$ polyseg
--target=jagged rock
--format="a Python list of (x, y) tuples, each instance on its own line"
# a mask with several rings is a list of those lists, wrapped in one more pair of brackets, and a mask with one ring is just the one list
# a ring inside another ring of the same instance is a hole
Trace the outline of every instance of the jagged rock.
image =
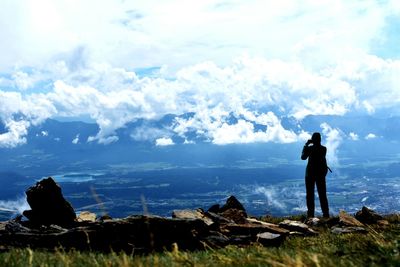
[(230, 209), (234, 209), (243, 211), (245, 215), (246, 218), (247, 216), (247, 214), (245, 209), (243, 205), (238, 201), (236, 197), (232, 196), (230, 196), (227, 200), (225, 204), (220, 208), (219, 213), (222, 213)]
[(377, 224), (378, 222), (378, 221), (383, 219), (383, 217), (374, 211), (364, 206), (363, 205), (362, 209), (355, 214), (355, 218), (361, 222), (367, 224)]
[(284, 239), (285, 238), (281, 235), (268, 232), (262, 232), (264, 233), (260, 233), (255, 237), (257, 237), (256, 241), (261, 244), (265, 246), (276, 246), (281, 244)]
[(96, 220), (96, 214), (88, 211), (83, 211), (81, 212), (80, 212), (76, 219), (76, 221), (81, 222), (95, 222)]
[(255, 236), (259, 233), (266, 232), (276, 233), (274, 234), (288, 235), (289, 231), (285, 229), (280, 228), (276, 225), (272, 227), (270, 225), (266, 225), (260, 224), (261, 225), (253, 224), (228, 224), (223, 226), (222, 231), (229, 235), (246, 235)]
[(253, 236), (249, 235), (231, 235), (229, 241), (230, 245), (249, 245), (253, 242), (255, 238)]
[(210, 231), (210, 235), (206, 237), (205, 238), (204, 240), (207, 245), (212, 248), (221, 248), (226, 246), (230, 244), (230, 240), (228, 237), (217, 231)]
[(331, 232), (335, 234), (339, 234), (356, 233), (367, 233), (367, 230), (364, 228), (362, 227), (350, 226), (348, 227), (333, 227), (331, 228)]
[(233, 221), (238, 224), (242, 224), (246, 223), (246, 219), (247, 215), (245, 211), (237, 209), (231, 208), (232, 209), (228, 209), (221, 213), (219, 214), (223, 217)]
[(27, 201), (31, 208), (31, 210), (27, 210), (23, 212), (23, 215), (27, 217), (32, 224), (39, 225), (46, 225), (55, 224), (63, 226), (72, 225), (76, 219), (76, 215), (70, 203), (64, 199), (60, 188), (51, 177), (49, 177), (38, 182), (33, 186), (27, 189), (26, 193), (27, 197)]
[(10, 233), (27, 233), (31, 231), (28, 227), (22, 226), (20, 223), (13, 220), (5, 224), (5, 230)]
[(345, 211), (341, 210), (339, 213), (339, 224), (343, 226), (358, 227), (363, 227), (364, 225), (359, 221), (355, 218), (346, 213)]
[(203, 221), (207, 226), (214, 224), (214, 221), (205, 215), (204, 211), (200, 209), (195, 210), (191, 210), (185, 209), (187, 210), (174, 210), (172, 214), (172, 218), (185, 219), (199, 219)]
[(6, 227), (7, 223), (5, 222), (0, 222), (0, 233), (2, 233), (6, 231)]
[(106, 214), (99, 217), (101, 218), (98, 218), (98, 221), (102, 222), (105, 221), (114, 219), (110, 216)]
[(289, 230), (282, 228), (275, 224), (269, 223), (252, 218), (246, 218), (246, 221), (250, 224), (257, 225), (261, 225), (265, 231), (266, 232), (276, 233), (278, 234), (285, 235), (289, 233)]
[(219, 213), (220, 211), (220, 206), (219, 204), (215, 204), (213, 205), (206, 211), (214, 213)]
[(208, 211), (204, 214), (211, 219), (216, 223), (219, 224), (223, 224), (234, 223), (234, 221), (230, 219), (224, 217), (218, 214)]
[(18, 247), (44, 248), (53, 249), (60, 246), (67, 249), (107, 251), (125, 251), (130, 253), (160, 251), (171, 248), (173, 244), (177, 244), (178, 248), (184, 250), (193, 250), (204, 249), (204, 239), (210, 235), (207, 225), (202, 220), (176, 219), (170, 219), (154, 216), (133, 216), (122, 219), (102, 222), (87, 222), (61, 232), (56, 232), (48, 226), (41, 229), (29, 229), (25, 227), (22, 232), (20, 229), (9, 231), (1, 236), (0, 241), (0, 245)]
[(288, 220), (284, 220), (284, 221), (279, 223), (279, 226), (283, 228), (291, 231), (298, 232), (302, 233), (306, 235), (317, 235), (318, 233), (309, 227), (305, 224), (297, 221)]

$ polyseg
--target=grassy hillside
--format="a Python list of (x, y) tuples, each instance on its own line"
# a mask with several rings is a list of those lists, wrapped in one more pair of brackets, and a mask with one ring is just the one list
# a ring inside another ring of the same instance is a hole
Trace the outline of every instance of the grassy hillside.
[(400, 266), (400, 225), (397, 216), (395, 220), (391, 218), (391, 225), (385, 228), (369, 228), (369, 234), (347, 234), (341, 235), (331, 234), (328, 228), (319, 230), (321, 234), (315, 237), (290, 237), (279, 247), (263, 247), (256, 245), (245, 247), (231, 246), (223, 249), (194, 252), (187, 252), (181, 251), (177, 248), (170, 252), (152, 254), (145, 256), (133, 256), (121, 253), (100, 254), (102, 253), (72, 251), (66, 252), (61, 249), (55, 252), (50, 252), (27, 249), (14, 249), (10, 251), (0, 252), (0, 266), (113, 266)]

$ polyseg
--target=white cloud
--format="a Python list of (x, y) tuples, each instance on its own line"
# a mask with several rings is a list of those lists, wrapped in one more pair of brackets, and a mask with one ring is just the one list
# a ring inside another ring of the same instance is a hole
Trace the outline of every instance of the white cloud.
[(185, 139), (183, 144), (196, 144), (194, 141)]
[(22, 214), (23, 211), (30, 209), (29, 205), (26, 200), (26, 198), (27, 197), (23, 196), (17, 199), (13, 200), (5, 200), (7, 201), (1, 200), (0, 203), (0, 210), (3, 210), (13, 212), (20, 214)]
[(377, 136), (375, 134), (371, 133), (370, 133), (364, 137), (366, 138), (364, 139), (368, 140), (377, 138)]
[[(90, 49), (90, 58), (127, 68), (134, 67), (163, 66), (166, 62), (174, 69), (200, 62), (210, 58), (219, 64), (230, 62), (232, 55), (237, 56), (245, 52), (266, 57), (287, 59), (306, 58), (308, 64), (320, 66), (325, 63), (355, 57), (368, 51), (370, 43), (380, 34), (385, 26), (385, 19), (394, 13), (395, 4), (391, 2), (371, 1), (304, 1), (300, 3), (291, 1), (237, 1), (226, 4), (208, 0), (195, 3), (178, 0), (161, 1), (118, 1), (106, 0), (102, 1), (88, 0), (83, 3), (76, 0), (39, 0), (25, 2), (5, 1), (0, 12), (0, 26), (2, 39), (1, 50), (5, 52), (2, 62), (3, 69), (15, 64), (36, 65), (74, 47), (82, 45)], [(12, 20), (14, 27), (7, 27)]]
[(297, 136), (294, 132), (286, 130), (281, 126), (280, 122), (276, 122), (267, 126), (265, 131), (260, 130), (256, 131), (252, 122), (247, 121), (243, 120), (239, 120), (236, 124), (230, 124), (224, 123), (219, 127), (209, 134), (212, 138), (212, 142), (219, 145), (237, 143), (269, 142), (291, 143), (297, 141)]
[(156, 139), (156, 146), (167, 146), (174, 145), (174, 143), (172, 139), (171, 138), (164, 137)]
[(277, 193), (274, 187), (270, 187), (258, 186), (260, 187), (256, 187), (254, 193), (257, 194), (262, 194), (265, 196), (267, 204), (268, 207), (272, 207), (284, 210), (286, 209), (286, 207), (285, 203), (281, 197), (279, 197), (279, 193)]
[(133, 140), (138, 141), (153, 141), (159, 138), (172, 134), (165, 129), (160, 129), (155, 127), (149, 126), (139, 126), (141, 127), (136, 127), (134, 131), (130, 136)]
[[(372, 44), (380, 43), (384, 45), (387, 38), (397, 38), (387, 34), (388, 18), (399, 15), (399, 5), (394, 1), (305, 1), (300, 4), (292, 1), (267, 2), (263, 1), (238, 1), (222, 4), (209, 0), (190, 3), (174, 0), (164, 2), (154, 1), (86, 1), (82, 3), (75, 0), (40, 0), (24, 2), (4, 1), (0, 10), (0, 26), (2, 59), (0, 66), (0, 103), (0, 119), (3, 123), (25, 125), (17, 129), (7, 126), (8, 132), (1, 135), (1, 145), (12, 147), (24, 143), (29, 126), (39, 124), (49, 117), (89, 117), (98, 123), (100, 130), (96, 135), (89, 137), (87, 141), (107, 144), (118, 141), (116, 130), (137, 119), (158, 119), (167, 114), (194, 113), (190, 118), (180, 118), (169, 128), (152, 134), (143, 129), (131, 134), (135, 140), (153, 140), (175, 133), (186, 139), (189, 132), (217, 144), (259, 142), (292, 142), (305, 139), (308, 133), (299, 130), (295, 133), (283, 127), (280, 120), (284, 116), (302, 119), (309, 114), (344, 115), (351, 113), (372, 114), (381, 110), (390, 110), (391, 114), (400, 114), (399, 104), (400, 98), (400, 60), (390, 58), (384, 59), (374, 54)], [(153, 76), (145, 77), (133, 69), (153, 67), (160, 68)], [(229, 117), (235, 117), (239, 121), (231, 121)], [(389, 52), (396, 48), (386, 47)], [(257, 125), (265, 126), (262, 130)]]
[(72, 144), (78, 144), (79, 142), (79, 134), (77, 134), (75, 138), (72, 140)]
[(354, 141), (355, 141), (359, 140), (359, 136), (355, 133), (354, 132), (350, 132), (349, 134), (349, 138)]
[(326, 137), (327, 157), (328, 166), (338, 166), (339, 164), (338, 157), (337, 152), (338, 154), (338, 149), (343, 139), (342, 134), (339, 129), (333, 128), (329, 125), (326, 123), (322, 123), (321, 125), (323, 137), (325, 136)]
[[(397, 87), (393, 81), (385, 89), (387, 97), (373, 97), (378, 88), (371, 79), (369, 87), (360, 87), (363, 77), (371, 74), (371, 68), (364, 67), (368, 60), (356, 68), (358, 73), (353, 81), (340, 70), (340, 74), (331, 69), (326, 73), (314, 72), (303, 67), (298, 63), (244, 57), (237, 60), (228, 67), (219, 67), (210, 62), (185, 68), (178, 72), (176, 78), (171, 80), (159, 77), (149, 78), (139, 78), (133, 73), (104, 66), (103, 69), (111, 73), (107, 80), (99, 80), (99, 65), (81, 72), (87, 73), (86, 82), (80, 82), (68, 76), (69, 84), (60, 80), (55, 82), (52, 90), (47, 93), (38, 93), (24, 94), (20, 92), (8, 92), (0, 91), (0, 117), (4, 121), (13, 121), (16, 114), (22, 115), (21, 119), (30, 124), (36, 125), (47, 118), (88, 116), (98, 123), (100, 130), (96, 135), (88, 138), (88, 142), (95, 141), (105, 144), (117, 141), (116, 130), (137, 119), (158, 119), (167, 114), (182, 114), (191, 112), (195, 115), (188, 118), (178, 118), (173, 126), (167, 132), (171, 130), (183, 137), (191, 131), (215, 143), (221, 144), (236, 142), (246, 143), (251, 142), (292, 142), (305, 139), (282, 127), (280, 120), (281, 116), (292, 116), (298, 119), (310, 114), (345, 115), (348, 111), (363, 113), (366, 101), (374, 102), (375, 109), (379, 107), (390, 108), (395, 112), (398, 108)], [(387, 75), (395, 79), (392, 74), (394, 63), (382, 64), (378, 66), (380, 71), (374, 70), (375, 80), (386, 80)], [(231, 115), (242, 120), (235, 124), (228, 120)], [(254, 124), (265, 126), (265, 130), (255, 130)], [(152, 140), (166, 134), (161, 133), (153, 134)], [(138, 131), (131, 137), (143, 139)]]
[(28, 127), (30, 126), (29, 122), (23, 121), (12, 121), (12, 120), (5, 123), (5, 127), (9, 131), (0, 135), (0, 147), (15, 147), (19, 145), (24, 144), (26, 143), (26, 139), (25, 136), (27, 135), (28, 131)]

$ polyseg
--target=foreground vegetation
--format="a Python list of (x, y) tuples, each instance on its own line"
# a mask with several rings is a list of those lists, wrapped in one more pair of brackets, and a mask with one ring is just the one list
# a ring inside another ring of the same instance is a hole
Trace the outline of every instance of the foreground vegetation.
[(93, 252), (65, 251), (61, 249), (54, 252), (27, 249), (14, 249), (0, 253), (0, 266), (136, 266), (400, 266), (400, 224), (393, 221), (390, 226), (383, 228), (369, 228), (369, 234), (349, 234), (339, 235), (331, 234), (328, 228), (320, 229), (321, 235), (314, 237), (290, 237), (279, 247), (262, 247), (256, 244), (246, 247), (231, 246), (223, 249), (194, 252), (185, 252), (175, 248), (170, 252), (156, 253), (145, 256), (134, 256), (123, 253), (113, 253), (105, 254)]

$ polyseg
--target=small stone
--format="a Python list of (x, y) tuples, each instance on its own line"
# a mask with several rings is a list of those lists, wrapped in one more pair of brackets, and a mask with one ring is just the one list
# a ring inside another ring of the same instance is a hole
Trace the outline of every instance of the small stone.
[(285, 235), (289, 234), (289, 231), (285, 229), (281, 228), (277, 226), (272, 227), (267, 225), (259, 224), (261, 225), (251, 224), (226, 224), (228, 225), (224, 225), (222, 230), (225, 231), (231, 235), (250, 235), (255, 236), (259, 233), (265, 232), (269, 232), (278, 234)]
[(264, 233), (257, 234), (257, 242), (265, 246), (278, 245), (283, 241), (283, 236), (279, 234), (276, 234), (268, 232), (262, 232)]
[(210, 231), (210, 235), (206, 236), (204, 240), (210, 247), (217, 248), (221, 248), (226, 246), (230, 244), (229, 243), (230, 239), (221, 233), (217, 231)]
[(83, 211), (78, 214), (80, 215), (78, 215), (76, 220), (79, 222), (95, 222), (96, 220), (96, 214), (88, 211)]
[(234, 221), (224, 217), (218, 214), (208, 211), (204, 214), (211, 219), (216, 223), (221, 224), (225, 224), (234, 223)]
[(382, 227), (386, 227), (390, 225), (390, 223), (386, 220), (379, 220), (378, 219), (377, 224)]
[(291, 231), (300, 232), (307, 235), (316, 235), (319, 233), (309, 227), (305, 224), (297, 221), (287, 220), (282, 221), (284, 222), (279, 223), (279, 226), (286, 229)]
[(344, 226), (359, 227), (363, 227), (364, 225), (359, 221), (355, 218), (346, 213), (345, 211), (341, 210), (339, 213), (339, 224)]
[(214, 224), (214, 221), (205, 215), (203, 211), (199, 209), (195, 210), (191, 210), (187, 209), (185, 210), (174, 210), (172, 214), (172, 218), (187, 219), (199, 219), (203, 221), (207, 226)]
[(248, 245), (254, 240), (252, 236), (250, 235), (231, 235), (229, 241), (230, 245)]
[(250, 224), (252, 224), (256, 226), (259, 225), (267, 232), (277, 233), (278, 234), (285, 235), (289, 233), (290, 232), (286, 229), (282, 228), (275, 224), (262, 221), (252, 218), (246, 218), (246, 221)]
[(98, 221), (102, 222), (107, 221), (113, 220), (113, 219), (110, 215), (106, 214), (103, 215), (99, 217), (101, 218), (98, 218)]
[(348, 227), (333, 227), (331, 230), (332, 233), (336, 234), (340, 234), (357, 233), (367, 233), (367, 230), (364, 228), (362, 227), (350, 226)]

